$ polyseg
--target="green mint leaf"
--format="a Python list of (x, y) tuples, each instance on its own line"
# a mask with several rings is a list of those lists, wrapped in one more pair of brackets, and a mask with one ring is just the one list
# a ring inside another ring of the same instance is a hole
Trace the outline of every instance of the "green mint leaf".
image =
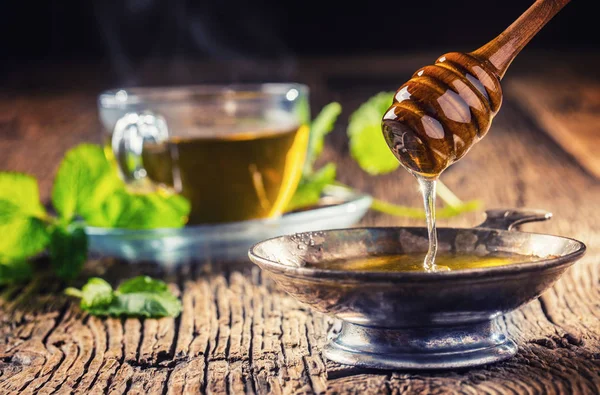
[(96, 309), (108, 307), (110, 305), (114, 298), (113, 290), (110, 284), (101, 278), (91, 278), (82, 288), (81, 293), (82, 291), (81, 307), (84, 309), (89, 309), (93, 308)]
[(31, 266), (28, 262), (23, 259), (14, 259), (0, 258), (0, 285), (5, 285), (17, 283), (27, 282), (31, 278), (32, 274), (32, 270)]
[(311, 125), (309, 144), (306, 161), (305, 162), (304, 173), (309, 175), (312, 171), (312, 167), (323, 150), (325, 136), (333, 130), (336, 121), (342, 110), (341, 105), (335, 101), (325, 106), (313, 121)]
[(102, 148), (96, 145), (82, 144), (71, 150), (66, 154), (58, 170), (52, 193), (52, 201), (55, 208), (60, 215), (63, 223), (69, 223), (79, 214), (89, 226), (136, 229), (146, 229), (168, 227), (182, 227), (187, 221), (187, 217), (190, 211), (190, 202), (182, 196), (159, 192), (144, 194), (129, 193), (112, 166), (106, 159)]
[(191, 206), (188, 200), (182, 196), (174, 194), (167, 194), (160, 192), (145, 194), (132, 194), (122, 189), (113, 193), (95, 213), (86, 219), (89, 226), (137, 229), (167, 228), (184, 226), (187, 221)]
[(149, 317), (176, 316), (180, 313), (182, 308), (181, 303), (178, 298), (169, 291), (166, 283), (160, 280), (153, 279), (147, 276), (139, 276), (122, 283), (117, 289), (115, 293), (116, 297), (114, 301), (111, 305), (107, 313), (110, 315), (131, 315)]
[[(28, 217), (36, 217), (42, 219), (46, 217), (46, 211), (40, 201), (38, 185), (35, 178), (25, 174), (10, 172), (0, 172), (0, 200), (6, 202), (5, 205), (12, 204), (12, 208), (17, 212), (13, 212), (13, 216)], [(0, 223), (5, 223), (2, 216), (0, 216)], [(5, 206), (3, 210), (11, 209)]]
[(0, 224), (0, 254), (6, 258), (21, 259), (32, 257), (44, 250), (48, 244), (49, 238), (48, 225), (43, 221), (37, 218), (29, 217), (17, 218), (7, 223)]
[(105, 281), (99, 278), (92, 278), (82, 287), (81, 291), (70, 287), (64, 292), (69, 295), (81, 298), (80, 307), (91, 314), (101, 316), (132, 316), (154, 318), (168, 316), (176, 317), (180, 314), (182, 307), (180, 300), (168, 290), (166, 283), (146, 276), (140, 276), (123, 282), (114, 293), (112, 287)]
[(336, 175), (336, 166), (332, 163), (328, 163), (316, 172), (312, 174), (304, 176), (300, 183), (287, 207), (287, 211), (293, 210), (310, 206), (316, 204), (320, 198), (323, 190), (326, 186), (334, 183)]
[(182, 309), (181, 301), (171, 293), (167, 292), (151, 293), (153, 292), (137, 292), (117, 295), (113, 302), (106, 311), (106, 315), (117, 316), (138, 316), (152, 318), (163, 317), (168, 316), (175, 317), (179, 315)]
[(350, 152), (352, 156), (358, 163), (363, 170), (372, 175), (384, 174), (392, 171), (399, 167), (399, 162), (391, 152), (383, 136), (381, 128), (381, 120), (386, 110), (391, 106), (394, 92), (381, 92), (371, 98), (360, 106), (355, 112), (351, 114), (347, 131), (349, 138)]
[(0, 253), (5, 259), (9, 258), (17, 260), (30, 257), (43, 251), (49, 241), (46, 220), (47, 214), (40, 202), (38, 185), (36, 179), (24, 174), (8, 172), (0, 172)]
[(153, 279), (148, 276), (139, 276), (128, 280), (121, 283), (117, 290), (117, 293), (123, 294), (139, 292), (154, 292), (156, 293), (168, 291), (168, 288), (166, 283), (160, 280)]
[(52, 193), (52, 202), (57, 212), (66, 222), (70, 222), (76, 215), (81, 215), (85, 220), (88, 216), (93, 216), (102, 203), (118, 189), (123, 188), (123, 184), (105, 156), (102, 148), (98, 145), (82, 144), (68, 151), (60, 165), (54, 183)]
[(103, 279), (95, 277), (96, 278), (90, 278), (81, 290), (70, 288), (65, 289), (65, 294), (76, 297), (81, 298), (80, 307), (85, 310), (102, 309), (107, 309), (113, 300), (114, 298), (113, 290), (110, 284)]
[(18, 205), (8, 200), (0, 199), (0, 224), (6, 224), (14, 220), (20, 216), (20, 214)]
[(68, 226), (57, 225), (53, 230), (51, 237), (50, 248), (49, 248), (52, 266), (57, 276), (66, 281), (72, 280), (78, 276), (87, 258), (87, 236), (82, 226), (78, 224), (72, 224)]

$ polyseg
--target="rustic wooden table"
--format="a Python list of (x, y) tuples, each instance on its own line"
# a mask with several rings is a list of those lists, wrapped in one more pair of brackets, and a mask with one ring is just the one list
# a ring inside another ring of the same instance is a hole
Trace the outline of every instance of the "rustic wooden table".
[[(578, 72), (579, 62), (564, 62), (543, 73), (529, 73), (521, 62), (522, 73), (508, 71), (505, 102), (488, 136), (442, 178), (462, 199), (481, 198), (487, 207), (529, 207), (550, 210), (556, 215), (550, 222), (526, 225), (523, 229), (574, 237), (587, 243), (588, 253), (544, 296), (500, 320), (520, 348), (515, 358), (489, 367), (436, 373), (367, 371), (326, 362), (320, 352), (333, 321), (304, 307), (282, 293), (249, 262), (227, 266), (199, 261), (167, 273), (151, 264), (135, 266), (105, 260), (89, 262), (89, 271), (100, 270), (112, 281), (141, 272), (165, 277), (180, 294), (185, 309), (178, 319), (101, 319), (86, 315), (58, 291), (57, 285), (40, 279), (24, 287), (0, 289), (0, 393), (192, 393), (196, 392), (233, 393), (347, 392), (352, 393), (600, 393), (600, 183), (576, 152), (568, 153), (541, 129), (552, 128), (554, 118), (566, 132), (577, 134), (579, 130), (569, 129), (569, 119), (589, 119), (576, 125), (586, 130), (587, 144), (600, 143), (599, 81)], [(28, 172), (39, 178), (43, 198), (47, 200), (57, 163), (67, 149), (82, 141), (99, 141), (100, 132), (95, 105), (95, 94), (112, 80), (96, 79), (95, 68), (72, 66), (51, 71), (10, 74), (5, 85), (14, 87), (0, 95), (0, 169)], [(347, 116), (361, 102), (378, 91), (393, 88), (419, 66), (430, 62), (435, 56), (414, 56), (401, 58), (353, 59), (346, 61), (311, 60), (297, 63), (295, 72), (279, 77), (297, 79), (311, 85), (314, 109), (331, 100), (338, 100), (345, 106), (340, 123), (328, 140), (324, 159), (338, 162), (341, 181), (391, 201), (419, 206), (415, 181), (401, 170), (387, 176), (369, 177), (350, 159), (344, 133)], [(422, 225), (417, 221), (370, 213), (361, 225)], [(482, 220), (482, 211), (439, 222), (441, 226), (473, 226)], [(143, 69), (138, 83), (164, 81)], [(559, 89), (538, 89), (565, 77), (570, 81)], [(581, 91), (592, 92), (584, 101), (568, 99)], [(171, 78), (169, 82), (190, 82)], [(539, 59), (526, 64), (540, 65)]]

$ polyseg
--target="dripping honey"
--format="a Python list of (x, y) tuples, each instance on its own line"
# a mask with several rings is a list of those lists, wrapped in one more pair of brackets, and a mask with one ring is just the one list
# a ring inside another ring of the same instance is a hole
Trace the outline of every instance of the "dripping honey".
[(394, 97), (392, 105), (384, 115), (382, 121), (382, 131), (387, 144), (402, 165), (418, 179), (423, 197), (425, 207), (429, 240), (429, 250), (421, 265), (425, 271), (435, 271), (440, 268), (436, 259), (437, 239), (435, 224), (435, 191), (437, 177), (449, 166), (464, 156), (472, 146), (480, 140), (487, 132), (494, 116), (500, 108), (502, 97), (499, 77), (473, 54), (449, 53), (439, 58), (436, 63), (419, 69), (410, 80), (400, 87)]

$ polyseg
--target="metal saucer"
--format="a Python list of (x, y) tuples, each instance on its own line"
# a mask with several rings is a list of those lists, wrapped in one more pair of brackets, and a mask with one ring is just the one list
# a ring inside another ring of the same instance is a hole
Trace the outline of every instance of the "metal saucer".
[(493, 363), (513, 356), (517, 351), (517, 345), (506, 336), (496, 322), (496, 318), (533, 300), (554, 283), (566, 269), (584, 254), (586, 247), (582, 242), (570, 238), (509, 230), (518, 224), (549, 219), (552, 214), (539, 210), (487, 210), (487, 220), (476, 228), (438, 228), (440, 250), (474, 253), (502, 252), (539, 256), (540, 260), (488, 268), (429, 273), (409, 272), (385, 273), (381, 272), (324, 270), (317, 267), (320, 261), (380, 254), (422, 252), (427, 250), (427, 232), (425, 228), (413, 227), (343, 229), (301, 233), (269, 239), (254, 245), (249, 252), (250, 259), (268, 273), (291, 296), (319, 311), (342, 320), (342, 330), (325, 346), (324, 355), (332, 361), (370, 368), (393, 369), (442, 369), (461, 368)]

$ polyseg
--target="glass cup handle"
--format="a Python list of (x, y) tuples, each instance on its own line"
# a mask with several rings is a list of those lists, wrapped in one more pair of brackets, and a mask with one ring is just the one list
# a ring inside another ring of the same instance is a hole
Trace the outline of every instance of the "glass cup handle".
[(156, 144), (162, 143), (168, 139), (168, 130), (165, 118), (150, 111), (145, 111), (141, 113), (127, 113), (116, 122), (113, 132), (111, 143), (112, 149), (121, 177), (126, 183), (136, 186), (140, 186), (148, 183), (147, 173), (143, 165), (142, 154), (144, 144), (149, 142)]

